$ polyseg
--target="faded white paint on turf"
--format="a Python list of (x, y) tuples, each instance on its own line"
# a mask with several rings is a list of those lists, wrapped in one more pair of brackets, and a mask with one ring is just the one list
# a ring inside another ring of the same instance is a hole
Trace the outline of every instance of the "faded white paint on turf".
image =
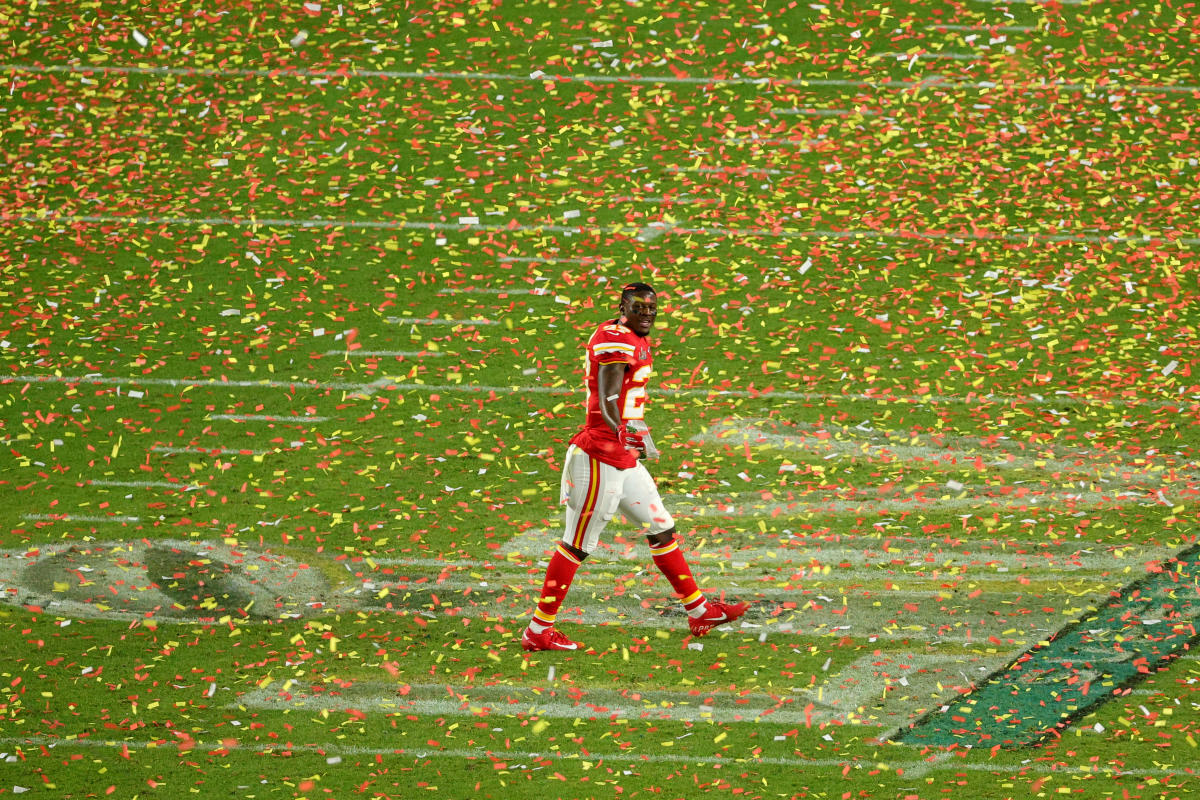
[[(622, 226), (568, 226), (547, 224), (415, 222), (408, 221), (275, 218), (182, 217), (178, 216), (156, 217), (137, 216), (75, 215), (49, 213), (42, 215), (0, 215), (0, 221), (12, 222), (47, 223), (52, 222), (139, 225), (199, 225), (239, 227), (328, 228), (469, 232), (514, 232), (588, 234), (635, 237), (645, 229)], [(929, 230), (836, 230), (828, 229), (798, 230), (778, 228), (744, 229), (712, 225), (704, 227), (665, 226), (662, 232), (688, 236), (708, 236), (720, 238), (760, 238), (896, 241), (908, 242), (924, 240), (960, 242), (975, 241), (1071, 243), (1095, 243), (1188, 246), (1200, 245), (1200, 238), (1175, 231), (1142, 234), (1137, 236), (1087, 234), (1047, 234), (1034, 231), (956, 232)]]
[(433, 351), (374, 350), (329, 350), (323, 355), (350, 358), (381, 357), (402, 358), (437, 358), (444, 357), (445, 353)]
[[(533, 751), (474, 749), (442, 749), (427, 747), (375, 747), (348, 745), (343, 742), (319, 742), (310, 744), (246, 742), (239, 741), (232, 752), (300, 756), (308, 754), (324, 759), (329, 755), (399, 757), (420, 762), (439, 759), (486, 761), (490, 764), (503, 764), (509, 770), (528, 769), (531, 763), (544, 761), (618, 764), (675, 763), (716, 766), (766, 764), (802, 769), (823, 768), (845, 770), (938, 771), (945, 770), (993, 773), (1002, 776), (1025, 773), (1062, 774), (1107, 777), (1121, 776), (1178, 777), (1182, 771), (1200, 771), (1200, 764), (1179, 763), (1166, 767), (1141, 768), (1115, 767), (1100, 764), (1078, 767), (1057, 763), (1035, 762), (1015, 756), (1012, 763), (1003, 763), (994, 758), (981, 761), (966, 761), (962, 758), (882, 761), (873, 758), (819, 759), (762, 755), (738, 755), (734, 750), (698, 755), (676, 753), (624, 751), (562, 750)], [(59, 737), (39, 736), (0, 738), (0, 743), (18, 749), (29, 747), (69, 752), (79, 749), (157, 749), (204, 753), (230, 751), (227, 741), (211, 742), (195, 739), (187, 744), (161, 738), (153, 740), (117, 739), (98, 737), (89, 732), (82, 735), (66, 733)]]
[[(375, 78), (430, 81), (462, 81), (577, 84), (735, 86), (833, 87), (866, 88), (904, 91), (919, 90), (934, 85), (940, 90), (955, 89), (966, 90), (1006, 88), (1007, 84), (990, 81), (963, 81), (934, 75), (919, 81), (858, 79), (769, 77), (754, 78), (738, 76), (618, 75), (574, 73), (547, 74), (539, 70), (529, 74), (459, 71), (425, 71), (357, 70), (337, 71), (194, 67), (148, 67), (112, 65), (60, 64), (45, 65), (6, 63), (0, 65), (0, 72), (40, 74), (97, 74), (202, 77), (253, 77), (277, 80), (348, 81)], [(1119, 92), (1177, 94), (1194, 94), (1200, 91), (1200, 86), (1144, 83), (1140, 84), (1109, 83), (1102, 86), (1055, 80), (1016, 85), (1013, 89), (1029, 91), (1095, 92), (1100, 90), (1107, 94)], [(1005, 32), (1032, 32), (1039, 29), (1029, 26), (943, 25), (928, 26), (932, 30), (969, 30)]]
[[(731, 447), (769, 448), (829, 457), (834, 455), (911, 464), (934, 469), (1019, 470), (1084, 477), (1089, 485), (1098, 479), (1112, 482), (1119, 486), (1134, 485), (1145, 479), (1160, 481), (1170, 477), (1185, 481), (1200, 480), (1200, 473), (1190, 472), (1199, 465), (1194, 462), (1151, 464), (1141, 463), (1127, 464), (1112, 457), (1122, 455), (1120, 450), (1102, 451), (1085, 448), (1065, 448), (1045, 443), (1029, 445), (994, 437), (988, 440), (959, 436), (925, 437), (910, 433), (871, 428), (788, 423), (764, 418), (732, 417), (714, 423), (689, 441), (693, 444), (713, 444)], [(1036, 504), (1037, 491), (996, 498), (1005, 502), (1018, 503), (1025, 498)], [(1113, 497), (1119, 502), (1141, 498), (1156, 502), (1143, 490), (1130, 497)], [(1059, 489), (1047, 495), (1073, 494), (1068, 490)], [(1139, 455), (1136, 461), (1145, 462), (1149, 456)]]
[(106, 516), (70, 514), (72, 513), (55, 514), (27, 513), (22, 515), (22, 519), (30, 521), (71, 522), (94, 524), (131, 524), (139, 522), (141, 518), (137, 516), (128, 516), (116, 515)]
[(283, 415), (243, 414), (211, 414), (206, 416), (206, 419), (214, 421), (259, 422), (304, 423), (328, 421), (328, 417), (316, 415), (297, 416)]
[[(729, 691), (704, 686), (693, 691), (667, 691), (619, 690), (571, 685), (456, 685), (452, 693), (445, 684), (411, 684), (370, 681), (339, 689), (308, 690), (295, 686), (285, 691), (268, 686), (240, 696), (233, 705), (259, 709), (340, 710), (352, 709), (398, 713), (415, 713), (428, 716), (466, 716), (484, 718), (511, 716), (590, 720), (654, 720), (720, 724), (739, 723), (766, 723), (792, 726), (827, 721), (836, 717), (823, 713), (803, 712), (807, 700), (796, 696), (785, 686), (778, 696), (761, 692)], [(398, 693), (401, 685), (407, 689), (407, 695)]]
[(204, 488), (201, 484), (179, 483), (164, 481), (132, 481), (92, 479), (87, 481), (88, 485), (99, 487), (136, 488), (147, 488), (192, 491)]
[[(1010, 571), (1015, 582), (1017, 570), (1048, 574), (1079, 571), (1144, 570), (1144, 563), (1170, 557), (1168, 548), (1135, 544), (1101, 553), (1092, 552), (1089, 546), (1063, 539), (1053, 547), (1024, 546), (1029, 552), (1017, 552), (1019, 546), (1010, 544), (991, 549), (986, 542), (966, 540), (948, 544), (937, 541), (905, 540), (901, 537), (861, 538), (839, 537), (842, 541), (828, 542), (801, 537), (778, 538), (760, 535), (756, 529), (732, 533), (711, 547), (702, 537), (689, 537), (687, 558), (697, 565), (718, 564), (725, 569), (746, 570), (762, 565), (788, 565), (799, 574), (835, 574), (845, 567), (869, 568), (880, 580), (889, 577), (889, 570), (899, 571), (898, 578), (911, 578), (904, 569), (937, 570), (945, 577), (955, 576), (971, 581), (973, 571)], [(557, 537), (542, 530), (529, 529), (514, 536), (500, 549), (502, 558), (539, 558)], [(586, 562), (589, 566), (598, 561), (643, 562), (648, 558), (643, 548), (630, 544), (617, 547), (602, 541)]]

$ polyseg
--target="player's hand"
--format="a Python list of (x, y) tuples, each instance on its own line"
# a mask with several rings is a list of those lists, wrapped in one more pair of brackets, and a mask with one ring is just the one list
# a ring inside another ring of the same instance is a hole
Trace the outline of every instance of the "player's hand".
[(632, 431), (625, 425), (621, 425), (617, 432), (618, 441), (621, 446), (629, 450), (633, 450), (638, 452), (640, 457), (645, 455), (645, 443), (641, 433)]

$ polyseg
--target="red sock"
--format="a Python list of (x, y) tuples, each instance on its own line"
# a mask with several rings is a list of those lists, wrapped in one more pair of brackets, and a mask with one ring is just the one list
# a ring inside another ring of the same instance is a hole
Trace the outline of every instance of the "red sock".
[(660, 546), (651, 546), (652, 560), (668, 580), (681, 599), (684, 607), (690, 616), (698, 616), (704, 613), (707, 601), (697, 584), (677, 542), (673, 538), (670, 543)]
[(559, 609), (582, 561), (569, 552), (560, 542), (548, 565), (540, 598), (529, 625), (530, 629), (535, 633), (541, 633), (553, 626)]

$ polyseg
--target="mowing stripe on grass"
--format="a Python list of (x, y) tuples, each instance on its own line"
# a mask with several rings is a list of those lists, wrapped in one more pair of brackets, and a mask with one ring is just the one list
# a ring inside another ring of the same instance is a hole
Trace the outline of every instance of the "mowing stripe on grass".
[(327, 756), (396, 756), (424, 761), (433, 759), (480, 760), (503, 765), (508, 769), (528, 769), (529, 765), (515, 762), (580, 762), (636, 765), (644, 763), (676, 763), (700, 765), (741, 765), (766, 764), (798, 768), (836, 768), (856, 771), (883, 769), (908, 772), (923, 771), (972, 771), (1011, 775), (1027, 773), (1080, 775), (1102, 777), (1130, 776), (1177, 777), (1183, 772), (1200, 771), (1200, 764), (1185, 763), (1164, 767), (1142, 768), (1114, 767), (1098, 764), (1078, 767), (1059, 763), (1032, 762), (1026, 759), (1005, 764), (994, 761), (966, 762), (959, 758), (894, 761), (882, 762), (875, 759), (815, 759), (758, 755), (690, 755), (655, 752), (614, 751), (610, 752), (563, 750), (534, 751), (473, 749), (396, 748), (356, 746), (333, 742), (264, 744), (259, 742), (239, 742), (231, 749), (227, 741), (207, 743), (197, 739), (183, 745), (176, 739), (137, 740), (105, 738), (84, 734), (86, 738), (65, 734), (59, 737), (39, 736), (0, 738), (0, 744), (22, 750), (27, 747), (61, 750), (104, 748), (120, 751), (123, 746), (133, 750), (175, 750), (182, 754), (189, 752), (242, 752), (258, 755), (274, 754)]
[[(927, 89), (934, 85), (939, 89), (988, 90), (999, 88), (1069, 92), (1135, 92), (1193, 94), (1200, 92), (1200, 86), (1151, 84), (1106, 84), (1102, 86), (1062, 81), (1016, 84), (988, 81), (964, 81), (935, 76), (916, 81), (855, 79), (766, 77), (760, 78), (674, 75), (670, 76), (573, 74), (567, 73), (549, 74), (538, 70), (528, 74), (458, 71), (411, 71), (365, 70), (325, 71), (297, 69), (146, 67), (119, 65), (54, 64), (47, 65), (0, 63), (0, 72), (43, 74), (59, 73), (84, 75), (99, 74), (200, 77), (249, 77), (327, 81), (347, 81), (365, 78), (381, 78), (402, 80), (564, 83), (577, 84), (735, 86), (832, 87), (886, 89), (902, 91)], [(929, 26), (928, 30), (996, 32), (1032, 32), (1040, 29), (1031, 26), (943, 25)]]
[[(463, 233), (476, 232), (516, 232), (590, 234), (635, 237), (646, 229), (620, 226), (567, 226), (550, 224), (414, 222), (378, 220), (304, 219), (292, 218), (160, 217), (56, 214), (49, 212), (41, 215), (0, 215), (0, 221), (40, 223), (47, 222), (132, 225), (199, 225), (259, 228), (263, 227), (338, 228), (430, 231), (434, 230)], [(898, 241), (994, 241), (1018, 243), (1107, 243), (1112, 244), (1194, 246), (1200, 243), (1200, 237), (1169, 233), (1144, 233), (1138, 236), (1089, 234), (1051, 234), (1032, 232), (951, 232), (931, 230), (837, 230), (744, 229), (712, 226), (690, 228), (656, 223), (667, 234), (739, 238), (776, 238)]]

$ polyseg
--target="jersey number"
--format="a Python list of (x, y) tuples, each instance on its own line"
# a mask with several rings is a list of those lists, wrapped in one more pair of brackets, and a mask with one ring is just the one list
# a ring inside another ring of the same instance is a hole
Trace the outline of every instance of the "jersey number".
[(644, 419), (644, 407), (647, 397), (646, 384), (652, 371), (652, 366), (646, 365), (638, 369), (632, 376), (629, 388), (626, 392), (624, 406), (622, 410), (622, 419)]

